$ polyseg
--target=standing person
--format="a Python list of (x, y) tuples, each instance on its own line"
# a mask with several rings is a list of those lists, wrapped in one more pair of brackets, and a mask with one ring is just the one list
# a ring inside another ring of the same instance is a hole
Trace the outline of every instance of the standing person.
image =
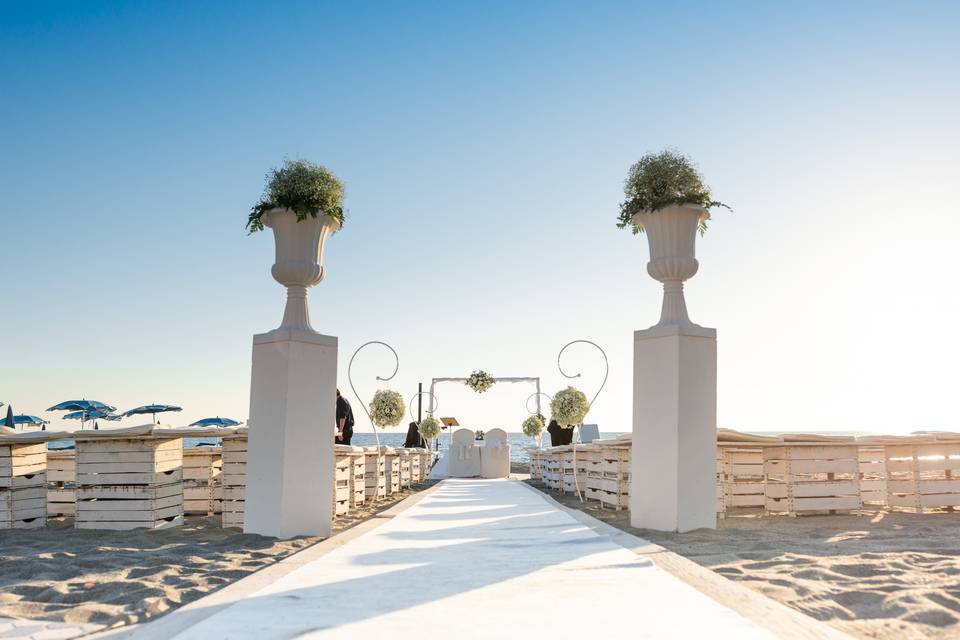
[(353, 433), (354, 419), (351, 405), (346, 399), (342, 397), (338, 388), (336, 395), (336, 425), (335, 444), (341, 444), (350, 445)]

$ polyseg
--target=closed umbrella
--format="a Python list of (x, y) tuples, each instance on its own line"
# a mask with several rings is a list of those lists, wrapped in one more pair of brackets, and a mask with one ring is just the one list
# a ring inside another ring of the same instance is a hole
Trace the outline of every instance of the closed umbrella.
[(3, 421), (3, 425), (11, 428), (15, 427), (14, 415), (13, 413), (12, 406), (8, 406), (8, 409), (5, 420)]

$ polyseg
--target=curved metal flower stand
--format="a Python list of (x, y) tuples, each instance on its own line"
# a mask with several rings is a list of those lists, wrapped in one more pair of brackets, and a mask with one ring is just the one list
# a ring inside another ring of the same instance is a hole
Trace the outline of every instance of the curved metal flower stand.
[[(540, 403), (539, 396), (543, 396), (547, 398), (548, 402), (552, 401), (552, 396), (542, 392), (538, 391), (528, 397), (525, 402), (525, 409), (532, 415), (542, 415), (542, 408)], [(529, 407), (529, 401), (536, 397), (537, 399), (537, 404), (536, 411), (531, 411)], [(538, 449), (542, 448), (542, 432), (537, 437), (537, 447)]]
[[(427, 414), (432, 416), (438, 407), (438, 401), (434, 393), (430, 391), (418, 391), (411, 397), (408, 403), (408, 410), (410, 414), (411, 422), (418, 424), (418, 434), (419, 432), (419, 423), (414, 418), (412, 411), (414, 399), (426, 395), (430, 395), (430, 408), (427, 409)], [(428, 442), (428, 451), (431, 451), (432, 442)]]
[[(568, 343), (559, 351), (557, 359), (558, 368), (562, 375), (569, 379), (573, 379), (581, 377), (581, 373), (569, 374), (564, 371), (561, 362), (562, 355), (567, 348), (575, 344), (581, 343), (590, 345), (599, 350), (604, 360), (605, 368), (604, 376), (600, 386), (588, 404), (588, 412), (604, 387), (607, 381), (609, 373), (609, 362), (605, 351), (597, 344), (591, 341), (582, 339), (578, 339)], [(577, 472), (576, 459), (577, 445), (579, 442), (574, 442), (572, 446), (573, 447), (574, 481), (575, 487), (579, 500), (583, 503), (583, 498), (579, 485)], [(582, 425), (576, 425), (577, 433), (577, 441), (581, 441), (581, 433), (580, 429)]]
[(361, 350), (370, 345), (381, 345), (390, 350), (394, 357), (395, 361), (395, 369), (387, 378), (376, 376), (376, 380), (381, 381), (389, 381), (395, 377), (399, 369), (399, 358), (396, 351), (387, 343), (380, 341), (370, 341), (360, 346), (353, 354), (349, 362), (348, 369), (348, 380), (350, 387), (367, 416), (374, 431), (378, 452), (380, 451), (380, 442), (377, 428), (373, 421), (367, 405), (361, 398), (354, 385), (352, 377), (352, 366), (356, 357)]

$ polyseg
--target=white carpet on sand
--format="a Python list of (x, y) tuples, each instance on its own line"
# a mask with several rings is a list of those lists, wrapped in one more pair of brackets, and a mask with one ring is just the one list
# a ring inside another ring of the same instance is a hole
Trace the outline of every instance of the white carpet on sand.
[(393, 519), (275, 581), (271, 585), (219, 611), (175, 637), (180, 640), (303, 638), (412, 638), (437, 637), (462, 639), (503, 637), (532, 638), (610, 637), (629, 638), (700, 638), (742, 640), (769, 639), (773, 636), (675, 577), (589, 529), (527, 487), (507, 480), (447, 480), (431, 494)]

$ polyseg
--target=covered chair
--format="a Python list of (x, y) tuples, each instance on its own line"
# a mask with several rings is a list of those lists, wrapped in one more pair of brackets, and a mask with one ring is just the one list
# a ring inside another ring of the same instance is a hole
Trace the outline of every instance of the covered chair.
[(453, 433), (451, 446), (448, 455), (449, 460), (448, 467), (448, 477), (457, 478), (464, 478), (481, 476), (481, 459), (480, 448), (475, 445), (473, 432), (467, 429), (460, 429)]
[(479, 448), (481, 463), (481, 477), (486, 478), (505, 478), (510, 476), (510, 448), (505, 430), (497, 428), (486, 432), (484, 438), (485, 446)]

